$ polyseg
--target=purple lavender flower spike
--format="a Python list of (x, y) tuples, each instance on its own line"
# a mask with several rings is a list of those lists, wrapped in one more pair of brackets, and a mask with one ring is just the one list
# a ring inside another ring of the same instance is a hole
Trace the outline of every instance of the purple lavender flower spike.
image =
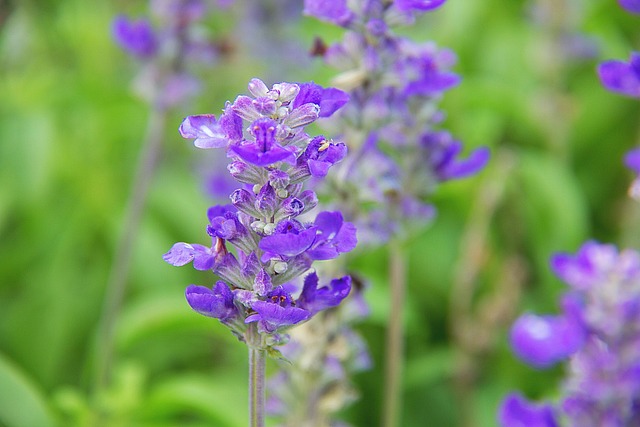
[(626, 154), (624, 159), (625, 165), (635, 173), (640, 175), (640, 147), (631, 150)]
[(340, 26), (347, 27), (355, 17), (352, 11), (347, 7), (347, 0), (305, 0), (303, 13), (306, 15), (310, 15), (322, 20), (333, 23)]
[(195, 269), (200, 270), (209, 270), (213, 268), (219, 250), (196, 244), (191, 244), (180, 242), (173, 245), (169, 251), (163, 255), (163, 260), (168, 263), (175, 266), (183, 266), (192, 261)]
[(640, 0), (618, 0), (619, 4), (627, 11), (634, 14), (640, 14)]
[(287, 257), (293, 257), (302, 253), (309, 249), (316, 239), (316, 227), (306, 229), (298, 222), (294, 220), (282, 220), (276, 227), (272, 235), (264, 237), (260, 242), (259, 247), (266, 252)]
[(186, 288), (185, 295), (187, 301), (193, 310), (205, 316), (217, 318), (224, 322), (237, 315), (238, 311), (234, 303), (234, 298), (233, 294), (229, 288), (224, 282), (218, 281), (213, 289), (208, 288), (203, 286), (191, 285)]
[(311, 249), (307, 250), (307, 255), (315, 260), (326, 260), (335, 258), (341, 253), (348, 252), (355, 248), (357, 242), (355, 226), (348, 222), (344, 222), (342, 214), (338, 211), (334, 212), (322, 212), (317, 216), (314, 224), (317, 228), (317, 235)]
[(585, 332), (582, 326), (568, 317), (562, 316), (539, 316), (532, 314), (525, 314), (516, 321), (511, 330), (511, 344), (514, 351), (522, 360), (537, 368), (545, 368), (565, 359), (574, 353), (582, 346), (585, 336)]
[(559, 425), (556, 420), (552, 407), (546, 404), (532, 404), (519, 394), (510, 394), (503, 402), (500, 409), (499, 422), (502, 427), (558, 427)]
[(157, 38), (149, 21), (145, 19), (131, 20), (127, 16), (120, 15), (115, 18), (112, 24), (112, 33), (115, 40), (121, 47), (139, 59), (148, 59), (156, 55), (158, 45)]
[(351, 289), (351, 276), (345, 276), (339, 279), (333, 279), (328, 286), (318, 287), (318, 275), (314, 272), (305, 277), (303, 289), (298, 301), (300, 307), (309, 311), (314, 314), (325, 309), (339, 305), (342, 300), (347, 297)]
[(629, 63), (617, 60), (605, 61), (598, 66), (598, 74), (603, 85), (606, 89), (623, 95), (636, 98), (640, 97), (640, 53), (632, 52)]
[(188, 139), (195, 138), (194, 143), (196, 147), (205, 149), (214, 148), (225, 148), (228, 144), (228, 139), (213, 114), (206, 114), (202, 115), (189, 116), (184, 119), (179, 128), (179, 131), (182, 137)]
[(258, 327), (265, 332), (272, 333), (282, 327), (294, 325), (308, 319), (312, 315), (309, 311), (293, 306), (291, 296), (280, 287), (267, 294), (265, 301), (260, 300), (253, 303), (251, 307), (256, 313), (249, 316), (245, 319), (245, 323), (258, 322)]

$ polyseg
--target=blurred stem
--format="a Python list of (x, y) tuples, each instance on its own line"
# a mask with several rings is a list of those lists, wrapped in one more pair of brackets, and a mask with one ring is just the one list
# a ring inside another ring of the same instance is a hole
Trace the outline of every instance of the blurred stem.
[(265, 391), (266, 393), (265, 382), (266, 351), (262, 349), (249, 346), (249, 405), (250, 427), (264, 427), (265, 419)]
[(473, 395), (479, 356), (488, 347), (492, 336), (507, 309), (502, 302), (506, 298), (513, 307), (517, 298), (512, 296), (510, 290), (505, 291), (506, 286), (514, 282), (515, 272), (522, 270), (512, 262), (504, 262), (505, 284), (490, 296), (487, 304), (491, 306), (493, 311), (491, 321), (486, 321), (474, 313), (474, 301), (480, 274), (489, 255), (488, 250), (491, 224), (497, 209), (505, 194), (510, 175), (516, 164), (516, 159), (512, 153), (503, 149), (496, 152), (491, 173), (482, 183), (472, 207), (468, 222), (461, 239), (460, 256), (455, 269), (450, 298), (450, 326), (454, 342), (455, 358), (454, 388), (456, 392), (461, 427), (472, 427), (476, 425), (472, 412)]
[(107, 284), (101, 316), (99, 320), (93, 386), (96, 391), (102, 390), (109, 383), (114, 347), (114, 328), (126, 289), (130, 269), (133, 247), (138, 231), (144, 209), (149, 188), (159, 158), (167, 114), (164, 108), (155, 108), (151, 110), (141, 154), (139, 158), (124, 217), (124, 225), (117, 243)]
[(390, 299), (390, 307), (389, 324), (387, 329), (385, 363), (385, 377), (383, 427), (397, 427), (401, 420), (402, 395), (401, 385), (404, 344), (404, 328), (402, 315), (404, 307), (406, 288), (407, 264), (406, 258), (403, 248), (398, 240), (392, 240), (389, 245), (390, 251), (389, 258), (391, 294)]

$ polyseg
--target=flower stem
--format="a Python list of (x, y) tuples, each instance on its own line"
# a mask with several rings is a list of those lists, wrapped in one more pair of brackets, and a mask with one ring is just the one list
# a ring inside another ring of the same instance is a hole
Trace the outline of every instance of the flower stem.
[(166, 113), (164, 109), (152, 109), (142, 149), (133, 181), (125, 214), (124, 226), (116, 246), (105, 292), (104, 302), (99, 322), (95, 360), (93, 385), (96, 391), (101, 390), (109, 381), (111, 365), (113, 355), (114, 327), (126, 290), (133, 248), (146, 202), (147, 195), (160, 153), (166, 119)]
[(249, 403), (250, 427), (264, 427), (265, 423), (265, 391), (266, 393), (265, 382), (266, 350), (256, 348), (249, 346)]
[(383, 427), (396, 427), (401, 423), (402, 390), (401, 383), (404, 346), (404, 328), (402, 315), (403, 311), (406, 289), (407, 264), (405, 254), (401, 245), (396, 239), (390, 242), (390, 251), (389, 258), (391, 294), (390, 298), (391, 302), (386, 341), (385, 370), (385, 380), (383, 418)]

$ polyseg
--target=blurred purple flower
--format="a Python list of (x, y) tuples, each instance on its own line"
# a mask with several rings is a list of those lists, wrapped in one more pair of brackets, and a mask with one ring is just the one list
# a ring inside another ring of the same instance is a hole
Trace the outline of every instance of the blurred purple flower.
[(145, 19), (133, 20), (123, 15), (119, 15), (112, 21), (112, 33), (115, 40), (122, 48), (130, 53), (134, 56), (140, 59), (148, 59), (156, 55), (158, 45), (158, 41), (153, 29), (149, 21)]
[(605, 61), (598, 66), (598, 74), (603, 85), (608, 90), (624, 95), (637, 98), (640, 97), (640, 53), (632, 52), (630, 58), (629, 62), (615, 60)]
[(513, 350), (522, 360), (537, 368), (546, 368), (565, 359), (574, 353), (582, 346), (586, 333), (581, 324), (567, 316), (540, 316), (532, 314), (526, 314), (517, 319), (511, 330), (510, 339)]
[(504, 399), (500, 408), (499, 417), (499, 422), (502, 427), (558, 427), (552, 407), (546, 404), (534, 404), (529, 402), (519, 394), (511, 394)]
[(618, 0), (619, 4), (627, 11), (631, 13), (638, 14), (640, 14), (640, 0)]
[(347, 7), (347, 0), (305, 0), (303, 14), (313, 16), (321, 20), (333, 23), (340, 26), (346, 27), (351, 23), (355, 16), (351, 10)]

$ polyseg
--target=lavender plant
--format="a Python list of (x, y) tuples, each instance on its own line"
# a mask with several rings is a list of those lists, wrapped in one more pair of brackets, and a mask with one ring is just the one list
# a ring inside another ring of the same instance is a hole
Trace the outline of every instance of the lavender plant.
[(510, 427), (523, 425), (550, 426), (566, 425), (577, 426), (634, 426), (640, 423), (640, 332), (638, 326), (640, 319), (640, 252), (630, 249), (620, 251), (613, 245), (586, 242), (575, 255), (559, 254), (552, 258), (551, 265), (554, 273), (570, 286), (570, 291), (562, 298), (563, 314), (540, 316), (533, 314), (525, 314), (517, 320), (511, 331), (511, 343), (517, 355), (533, 367), (546, 368), (563, 361), (568, 361), (568, 372), (564, 382), (562, 400), (556, 405), (533, 405), (517, 394), (509, 396), (502, 405), (500, 419), (503, 426)]
[[(210, 270), (220, 278), (212, 288), (194, 285), (187, 287), (185, 294), (188, 303), (198, 313), (218, 319), (249, 347), (250, 373), (250, 426), (263, 426), (265, 416), (265, 355), (281, 356), (276, 347), (288, 341), (287, 330), (326, 309), (337, 306), (351, 291), (351, 277), (344, 276), (321, 286), (316, 271), (311, 269), (315, 261), (335, 259), (341, 254), (352, 250), (356, 244), (356, 228), (338, 211), (325, 211), (316, 215), (314, 220), (304, 219), (318, 202), (315, 192), (302, 188), (309, 178), (324, 178), (332, 166), (343, 159), (346, 153), (346, 145), (320, 136), (310, 137), (304, 128), (320, 117), (329, 117), (345, 104), (349, 97), (343, 92), (333, 88), (323, 88), (313, 83), (278, 83), (269, 88), (259, 79), (252, 79), (247, 87), (252, 97), (241, 95), (232, 103), (228, 103), (219, 119), (210, 114), (186, 117), (180, 127), (181, 136), (193, 139), (197, 148), (224, 148), (231, 160), (227, 170), (242, 185), (230, 195), (231, 204), (209, 208), (207, 232), (212, 239), (211, 246), (181, 242), (174, 245), (163, 257), (166, 262), (179, 267), (191, 262), (196, 270)], [(227, 248), (227, 242), (235, 248), (235, 253)]]
[[(640, 332), (638, 326), (640, 319), (640, 252), (630, 249), (619, 251), (617, 247), (591, 241), (584, 244), (575, 255), (557, 254), (551, 260), (551, 266), (556, 275), (569, 285), (571, 290), (562, 297), (563, 314), (542, 316), (526, 313), (516, 321), (511, 330), (511, 344), (516, 354), (527, 363), (539, 369), (546, 368), (567, 360), (568, 369), (562, 388), (562, 397), (558, 403), (533, 404), (518, 393), (511, 394), (503, 401), (499, 417), (503, 427), (529, 426), (556, 427), (563, 425), (586, 427), (632, 427), (640, 424)], [(634, 67), (638, 66), (638, 55), (633, 52), (630, 62), (606, 61), (599, 66), (598, 73), (603, 84), (608, 90), (634, 97), (640, 97), (638, 81)], [(640, 173), (640, 150), (634, 149), (625, 156), (625, 164), (636, 173)], [(621, 0), (620, 4), (631, 13), (640, 13), (640, 5), (637, 1)], [(637, 179), (629, 194), (637, 197)]]
[(438, 48), (434, 43), (418, 43), (394, 33), (393, 27), (412, 24), (417, 15), (436, 9), (443, 4), (444, 0), (425, 1), (341, 0), (327, 1), (305, 0), (305, 13), (346, 29), (343, 40), (327, 48), (322, 41), (317, 41), (316, 50), (328, 64), (340, 70), (333, 82), (349, 92), (352, 100), (331, 123), (352, 144), (349, 155), (324, 190), (339, 197), (335, 202), (358, 226), (360, 241), (375, 245), (389, 243), (391, 295), (387, 341), (384, 425), (395, 426), (399, 417), (403, 332), (401, 314), (403, 309), (406, 284), (406, 258), (402, 243), (416, 226), (422, 227), (432, 219), (435, 209), (426, 201), (440, 182), (466, 177), (480, 171), (488, 160), (489, 153), (487, 148), (475, 149), (466, 160), (459, 157), (464, 147), (451, 134), (438, 128), (444, 117), (437, 104), (444, 93), (459, 84), (460, 78), (449, 70), (456, 60), (452, 51)]

